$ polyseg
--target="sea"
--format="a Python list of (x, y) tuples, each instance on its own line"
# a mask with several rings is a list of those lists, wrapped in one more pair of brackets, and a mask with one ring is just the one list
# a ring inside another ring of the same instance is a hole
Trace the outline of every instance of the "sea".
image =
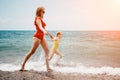
[[(54, 71), (66, 73), (82, 73), (100, 74), (107, 73), (105, 74), (116, 75), (120, 75), (120, 31), (60, 31), (63, 33), (63, 37), (61, 39), (58, 49), (61, 53), (63, 56), (58, 65), (55, 65), (55, 63), (58, 57), (57, 55), (54, 55), (53, 59), (50, 61), (50, 65), (53, 70)], [(0, 30), (0, 70), (5, 71), (12, 71), (19, 70), (24, 59), (27, 53), (31, 49), (33, 41), (33, 36), (35, 32), (36, 31), (24, 30)], [(45, 54), (41, 46), (41, 44), (36, 51), (30, 58), (26, 64), (25, 70), (31, 70), (44, 71), (46, 70), (45, 63)], [(45, 37), (47, 41), (49, 49), (52, 47), (53, 43), (48, 35), (45, 35)], [(57, 31), (51, 31), (49, 32), (55, 36)]]

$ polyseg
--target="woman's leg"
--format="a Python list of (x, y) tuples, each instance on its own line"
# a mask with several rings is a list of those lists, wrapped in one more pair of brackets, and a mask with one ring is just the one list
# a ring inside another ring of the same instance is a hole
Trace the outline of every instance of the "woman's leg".
[(33, 44), (31, 49), (27, 54), (23, 62), (21, 69), (21, 71), (24, 70), (24, 67), (28, 59), (34, 54), (40, 43), (40, 40), (39, 39), (34, 37), (33, 40)]
[(60, 56), (59, 57), (56, 62), (57, 65), (58, 63), (62, 57), (62, 54), (57, 50), (55, 51), (56, 55)]
[(48, 61), (49, 50), (47, 42), (44, 37), (42, 41), (41, 40), (41, 45), (44, 50), (45, 54), (46, 64), (47, 71), (51, 71), (50, 67), (49, 66), (49, 59)]

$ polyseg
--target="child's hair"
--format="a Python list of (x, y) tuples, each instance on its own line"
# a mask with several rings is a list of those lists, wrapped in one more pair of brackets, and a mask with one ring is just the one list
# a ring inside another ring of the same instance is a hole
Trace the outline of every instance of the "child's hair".
[(61, 35), (61, 32), (57, 32), (56, 34), (56, 38), (58, 35)]

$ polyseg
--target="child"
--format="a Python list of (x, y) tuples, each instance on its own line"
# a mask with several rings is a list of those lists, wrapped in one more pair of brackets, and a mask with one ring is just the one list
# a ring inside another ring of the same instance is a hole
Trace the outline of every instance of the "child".
[(51, 54), (49, 58), (49, 61), (53, 58), (54, 54), (58, 55), (59, 57), (56, 62), (56, 66), (57, 65), (59, 61), (62, 57), (61, 51), (60, 53), (58, 49), (58, 48), (60, 41), (60, 40), (62, 37), (62, 33), (61, 32), (57, 32), (56, 37), (53, 37), (50, 33), (49, 35), (51, 36), (51, 40), (55, 42), (54, 43), (51, 49)]

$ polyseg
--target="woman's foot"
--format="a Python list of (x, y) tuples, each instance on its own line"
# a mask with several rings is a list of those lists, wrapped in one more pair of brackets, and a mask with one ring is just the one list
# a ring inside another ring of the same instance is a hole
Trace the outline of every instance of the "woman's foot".
[(26, 71), (24, 69), (24, 65), (22, 63), (21, 68), (19, 71)]
[(24, 72), (24, 71), (28, 71), (29, 70), (24, 70), (20, 69), (19, 71)]
[(46, 72), (50, 72), (54, 71), (50, 68), (46, 70), (48, 71)]
[(25, 71), (22, 69), (18, 70), (21, 71)]

